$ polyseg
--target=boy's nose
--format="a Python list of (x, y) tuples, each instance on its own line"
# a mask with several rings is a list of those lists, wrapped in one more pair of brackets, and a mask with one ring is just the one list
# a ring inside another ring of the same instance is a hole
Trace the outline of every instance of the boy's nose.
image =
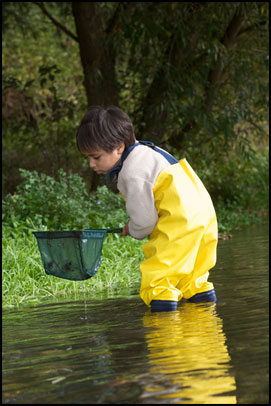
[(89, 166), (92, 170), (95, 166), (95, 164), (93, 159), (89, 157)]

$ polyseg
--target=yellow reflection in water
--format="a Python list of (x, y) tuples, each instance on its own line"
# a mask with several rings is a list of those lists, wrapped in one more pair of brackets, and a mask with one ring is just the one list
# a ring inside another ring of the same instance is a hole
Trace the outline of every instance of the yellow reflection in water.
[(151, 368), (151, 373), (155, 378), (155, 382), (150, 383), (145, 386), (142, 398), (154, 397), (158, 399), (166, 399), (171, 403), (218, 404), (237, 404), (236, 397), (232, 392), (236, 390), (235, 378), (230, 374), (230, 358), (226, 344), (226, 338), (222, 326), (222, 320), (216, 315), (216, 304), (205, 304), (183, 303), (178, 311), (155, 313), (147, 312), (143, 318), (143, 323), (146, 330), (146, 340), (149, 352), (148, 356)]

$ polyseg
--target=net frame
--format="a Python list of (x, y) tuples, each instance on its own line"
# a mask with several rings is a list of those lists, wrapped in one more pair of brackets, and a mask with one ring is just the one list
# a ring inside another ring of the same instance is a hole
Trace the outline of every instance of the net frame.
[(41, 257), (42, 263), (46, 274), (65, 279), (76, 281), (84, 280), (88, 279), (96, 274), (101, 265), (101, 257), (104, 239), (106, 234), (111, 232), (121, 232), (122, 229), (95, 229), (90, 230), (56, 231), (35, 231), (33, 233), (36, 238)]

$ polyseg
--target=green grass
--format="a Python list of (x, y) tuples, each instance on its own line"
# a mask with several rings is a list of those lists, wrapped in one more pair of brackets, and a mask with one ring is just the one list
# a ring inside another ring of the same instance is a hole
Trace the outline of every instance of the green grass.
[[(83, 300), (82, 286), (87, 297), (99, 297), (119, 289), (128, 290), (140, 285), (140, 273), (139, 266), (144, 258), (142, 247), (143, 241), (138, 241), (130, 237), (122, 237), (117, 234), (108, 234), (104, 241), (102, 256), (102, 264), (97, 274), (88, 280), (80, 282), (70, 281), (54, 277), (46, 274), (42, 264), (38, 247), (35, 238), (31, 232), (27, 233), (19, 230), (10, 234), (10, 229), (3, 226), (3, 232), (2, 245), (3, 249), (2, 264), (2, 299), (3, 307), (7, 308), (40, 303), (44, 301), (56, 301), (64, 299)], [(231, 207), (226, 208), (221, 206), (218, 210), (219, 226), (219, 232), (227, 233), (250, 224), (267, 221), (267, 218), (244, 212), (241, 213)]]
[[(14, 198), (17, 204), (13, 207), (9, 197), (4, 207), (6, 212), (2, 230), (2, 266), (3, 270), (2, 277), (2, 299), (3, 307), (10, 307), (40, 303), (45, 301), (73, 300), (83, 300), (82, 285), (86, 297), (101, 297), (108, 293), (121, 289), (123, 290), (139, 288), (141, 276), (139, 266), (143, 260), (142, 241), (138, 241), (130, 237), (122, 237), (118, 234), (108, 234), (105, 238), (102, 255), (102, 266), (94, 277), (82, 282), (69, 281), (47, 275), (44, 270), (36, 240), (30, 231), (41, 228), (40, 204), (32, 202), (33, 196), (27, 197), (18, 194)], [(267, 205), (262, 205), (262, 210), (249, 211), (243, 208), (241, 204), (230, 202), (220, 202), (215, 205), (218, 219), (218, 226), (220, 234), (228, 234), (235, 230), (249, 225), (268, 221), (268, 217), (263, 215), (269, 212)], [(87, 228), (118, 227), (126, 222), (125, 211), (121, 207), (117, 197), (103, 188), (99, 188), (97, 204), (90, 207), (89, 212), (85, 213), (95, 224), (89, 224)], [(58, 222), (63, 218), (63, 229), (82, 229), (81, 224), (68, 222), (83, 216), (77, 206), (81, 207), (81, 211), (87, 210), (80, 206), (79, 202), (75, 201), (72, 207), (67, 207), (63, 215), (63, 206), (61, 202), (57, 212)], [(58, 224), (54, 225), (54, 210), (48, 213), (47, 222), (52, 221), (52, 229), (59, 229)], [(98, 217), (96, 207), (101, 205), (103, 209), (103, 216)], [(31, 218), (29, 213), (22, 210), (28, 210), (32, 201)], [(78, 216), (70, 216), (71, 212), (76, 212)], [(66, 194), (60, 202), (67, 200)]]
[(2, 299), (3, 307), (11, 307), (39, 303), (43, 300), (55, 300), (61, 298), (83, 298), (81, 285), (83, 286), (86, 296), (91, 295), (97, 295), (106, 290), (121, 288), (130, 288), (140, 283), (140, 275), (139, 264), (143, 259), (142, 242), (134, 240), (129, 237), (121, 237), (118, 235), (110, 235), (106, 236), (103, 248), (102, 259), (102, 264), (98, 272), (94, 277), (82, 282), (76, 282), (65, 280), (48, 275), (44, 271), (36, 241), (33, 235), (28, 235), (24, 233), (18, 233), (14, 239), (5, 232), (5, 228), (3, 228), (3, 247), (2, 268), (3, 266)]

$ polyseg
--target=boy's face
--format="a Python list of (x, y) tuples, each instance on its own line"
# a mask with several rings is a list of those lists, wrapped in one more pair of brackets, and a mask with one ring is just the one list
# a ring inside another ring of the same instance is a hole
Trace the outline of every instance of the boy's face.
[(97, 174), (104, 174), (106, 173), (114, 167), (120, 159), (125, 148), (125, 144), (123, 143), (121, 144), (111, 152), (107, 152), (107, 151), (101, 149), (93, 151), (88, 152), (90, 153), (84, 154), (88, 159), (90, 168), (94, 170)]

